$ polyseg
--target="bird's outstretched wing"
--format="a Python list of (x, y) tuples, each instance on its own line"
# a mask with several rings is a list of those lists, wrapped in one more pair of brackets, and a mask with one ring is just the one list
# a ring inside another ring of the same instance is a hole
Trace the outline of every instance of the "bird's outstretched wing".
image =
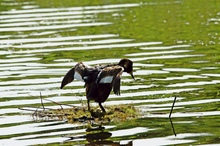
[(120, 84), (121, 78), (120, 77), (116, 77), (113, 83), (113, 91), (116, 95), (120, 95)]
[(116, 95), (120, 95), (120, 84), (121, 76), (124, 70), (123, 67), (116, 65), (115, 66), (111, 66), (103, 68), (99, 73), (97, 76), (96, 81), (97, 84), (104, 84), (108, 83), (112, 84), (113, 90), (113, 91)]
[(79, 80), (84, 82), (85, 81), (84, 78), (87, 71), (86, 72), (87, 68), (82, 62), (80, 62), (78, 63), (72, 68), (67, 72), (63, 79), (61, 83), (61, 87), (60, 87), (61, 89), (66, 85), (71, 82), (75, 79)]

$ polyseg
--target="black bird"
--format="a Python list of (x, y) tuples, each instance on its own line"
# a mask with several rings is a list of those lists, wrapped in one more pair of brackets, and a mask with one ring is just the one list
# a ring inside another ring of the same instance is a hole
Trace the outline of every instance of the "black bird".
[(67, 72), (62, 81), (61, 85), (61, 89), (66, 85), (71, 82), (75, 79), (85, 82), (86, 92), (87, 101), (88, 105), (88, 109), (90, 112), (90, 107), (89, 103), (91, 99), (98, 103), (100, 107), (104, 113), (106, 112), (104, 108), (101, 103), (105, 102), (109, 95), (113, 87), (113, 91), (116, 95), (120, 95), (120, 82), (122, 73), (125, 72), (129, 73), (132, 77), (134, 80), (133, 71), (133, 63), (131, 60), (127, 59), (121, 59), (119, 63), (117, 64), (113, 64), (102, 66), (99, 65), (92, 67), (84, 65), (82, 62), (78, 62), (74, 67)]

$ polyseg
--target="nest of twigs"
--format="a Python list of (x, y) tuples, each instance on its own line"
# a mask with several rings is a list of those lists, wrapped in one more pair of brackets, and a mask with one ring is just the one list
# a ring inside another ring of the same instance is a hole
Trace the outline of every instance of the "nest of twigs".
[(99, 108), (100, 107), (92, 107), (92, 111), (88, 111), (84, 109), (79, 107), (63, 108), (53, 109), (39, 110), (33, 113), (33, 116), (36, 118), (47, 119), (51, 119), (64, 120), (68, 122), (69, 123), (82, 122), (86, 122), (93, 121), (99, 123), (104, 123), (115, 122), (113, 123), (121, 122), (132, 119), (137, 118), (138, 114), (138, 110), (133, 106), (132, 105), (124, 104), (125, 105), (110, 106), (106, 107), (107, 113), (103, 113)]
[[(88, 111), (86, 106), (76, 106), (64, 104), (53, 101), (47, 99), (43, 99), (41, 95), (40, 97), (41, 101), (41, 106), (37, 107), (32, 107), (20, 108), (23, 110), (32, 111), (31, 115), (32, 115), (34, 119), (38, 121), (47, 120), (60, 120), (65, 121), (69, 123), (84, 122), (108, 123), (112, 122), (117, 123), (137, 118), (140, 114), (140, 110), (139, 110), (132, 105), (130, 104), (125, 104), (106, 106), (105, 108), (107, 112), (103, 113), (98, 106), (91, 107), (91, 111)], [(44, 100), (49, 101), (57, 105), (60, 105), (56, 108), (50, 108), (45, 106), (43, 102)]]

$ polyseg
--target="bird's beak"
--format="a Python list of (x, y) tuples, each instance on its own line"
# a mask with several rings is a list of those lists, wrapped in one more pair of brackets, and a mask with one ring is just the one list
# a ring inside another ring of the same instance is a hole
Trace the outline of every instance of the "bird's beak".
[(131, 72), (129, 73), (134, 80), (135, 80), (134, 75), (133, 77), (133, 72)]

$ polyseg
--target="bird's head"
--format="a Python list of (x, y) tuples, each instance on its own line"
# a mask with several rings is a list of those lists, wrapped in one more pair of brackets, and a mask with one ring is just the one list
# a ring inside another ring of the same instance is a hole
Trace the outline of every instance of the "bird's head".
[(126, 72), (131, 75), (132, 78), (135, 79), (133, 75), (133, 62), (131, 60), (127, 59), (121, 59), (119, 63), (117, 64), (123, 67), (124, 68), (124, 72)]

